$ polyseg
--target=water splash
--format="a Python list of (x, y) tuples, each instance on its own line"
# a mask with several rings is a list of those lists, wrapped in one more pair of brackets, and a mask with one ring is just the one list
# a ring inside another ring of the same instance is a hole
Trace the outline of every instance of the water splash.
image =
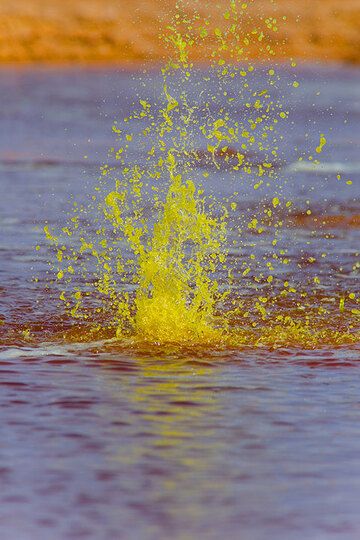
[[(206, 19), (180, 2), (172, 23), (162, 37), (168, 45), (169, 58), (162, 70), (162, 89), (156, 99), (142, 98), (120, 128), (114, 123), (117, 145), (111, 151), (119, 166), (103, 165), (99, 182), (87, 205), (74, 204), (67, 225), (55, 234), (46, 226), (44, 232), (56, 251), (55, 276), (61, 288), (60, 297), (72, 319), (89, 323), (92, 331), (108, 331), (123, 341), (230, 346), (250, 345), (315, 347), (325, 342), (336, 345), (356, 342), (359, 336), (356, 330), (357, 297), (347, 297), (351, 307), (344, 318), (343, 292), (337, 311), (333, 309), (333, 297), (328, 302), (311, 292), (320, 282), (318, 275), (312, 276), (312, 284), (283, 279), (284, 271), (293, 264), (282, 234), (291, 217), (293, 201), (287, 199), (280, 168), (282, 135), (277, 127), (289, 121), (289, 113), (277, 91), (278, 73), (273, 65), (274, 43), (279, 21), (272, 16), (261, 17), (251, 31), (242, 34), (242, 20), (247, 17), (247, 4), (231, 0), (228, 9), (213, 19)], [(252, 183), (254, 191), (264, 192), (260, 207), (245, 213), (238, 212), (238, 183)], [(270, 246), (259, 256), (243, 253), (235, 266), (231, 257), (232, 251), (242, 248), (242, 231), (254, 237), (254, 245), (266, 239)], [(206, 179), (223, 172), (234, 187), (230, 196), (223, 198), (209, 190)], [(193, 62), (199, 42), (208, 53), (206, 71)], [(255, 46), (267, 53), (269, 65), (255, 65), (250, 59)], [(146, 155), (145, 163), (135, 163), (130, 155), (133, 148)], [(315, 152), (320, 155), (327, 142), (326, 135), (321, 132)], [(252, 294), (250, 298), (242, 294), (242, 283), (251, 283)], [(336, 313), (336, 325), (328, 326), (329, 313)], [(299, 156), (299, 160), (319, 164), (312, 156)], [(234, 80), (242, 80), (239, 94), (234, 93)], [(255, 74), (260, 70), (265, 71), (261, 86)], [(294, 76), (291, 84), (295, 91), (300, 85)], [(317, 259), (309, 254), (303, 266)], [(305, 216), (312, 215), (309, 200)], [(265, 39), (269, 32), (274, 35), (274, 40)]]

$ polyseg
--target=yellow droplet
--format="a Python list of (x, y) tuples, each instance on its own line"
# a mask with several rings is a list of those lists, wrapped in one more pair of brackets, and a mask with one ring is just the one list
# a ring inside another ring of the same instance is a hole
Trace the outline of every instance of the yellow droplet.
[(276, 208), (280, 203), (279, 199), (277, 198), (279, 197), (274, 197), (272, 200), (273, 207)]

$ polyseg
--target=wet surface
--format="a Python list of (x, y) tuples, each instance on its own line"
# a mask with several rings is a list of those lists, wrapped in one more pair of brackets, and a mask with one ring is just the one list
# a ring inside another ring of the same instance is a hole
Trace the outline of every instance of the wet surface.
[(325, 352), (229, 353), (226, 358), (130, 357), (103, 352), (91, 354), (85, 350), (50, 346), (38, 355), (36, 350), (10, 350), (1, 355), (1, 477), (3, 486), (0, 511), (2, 536), (7, 539), (86, 538), (211, 538), (314, 538), (357, 538), (359, 534), (359, 435), (360, 405), (357, 377), (357, 355), (350, 351)]
[[(1, 340), (0, 355), (0, 538), (7, 540), (66, 540), (70, 539), (109, 540), (196, 539), (357, 540), (360, 536), (360, 387), (358, 374), (359, 348), (355, 345), (335, 348), (319, 346), (316, 350), (255, 348), (209, 351), (126, 350), (111, 342), (65, 343), (56, 335), (61, 314), (40, 283), (47, 271), (47, 252), (34, 252), (45, 219), (52, 225), (63, 221), (71, 193), (78, 201), (93, 183), (112, 143), (111, 125), (114, 117), (126, 117), (136, 88), (142, 87), (138, 76), (112, 71), (51, 71), (7, 69), (0, 73), (1, 92), (5, 105), (0, 114), (0, 250)], [(295, 272), (306, 241), (309, 253), (326, 250), (328, 254), (315, 270), (322, 273), (327, 293), (343, 287), (356, 291), (354, 259), (359, 248), (358, 215), (360, 121), (359, 71), (336, 67), (316, 69), (308, 66), (300, 71), (301, 91), (291, 104), (296, 120), (287, 133), (281, 166), (288, 177), (289, 197), (295, 198), (298, 212), (283, 236), (294, 264), (287, 272)], [(314, 171), (296, 163), (292, 151), (295, 141), (302, 150), (312, 145), (303, 136), (317, 116), (317, 130), (329, 132), (329, 146), (321, 170)], [(325, 221), (316, 238), (311, 233), (313, 225), (302, 215), (306, 198), (311, 198), (314, 217)], [(245, 213), (258, 204), (253, 191), (239, 188), (239, 209)], [(41, 328), (37, 340), (28, 341), (26, 327)], [(353, 186), (339, 185), (338, 172), (352, 179)], [(251, 250), (251, 231), (242, 248)], [(35, 274), (41, 278), (38, 284), (31, 280)]]

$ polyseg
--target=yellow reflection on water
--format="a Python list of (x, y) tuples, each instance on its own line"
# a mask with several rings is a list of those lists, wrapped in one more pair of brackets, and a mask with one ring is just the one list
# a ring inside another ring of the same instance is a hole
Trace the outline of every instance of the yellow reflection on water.
[[(104, 387), (111, 400), (117, 402), (119, 410), (118, 419), (125, 419), (130, 425), (120, 439), (121, 444), (109, 458), (121, 468), (125, 467), (125, 474), (146, 482), (148, 487), (144, 496), (146, 505), (154, 506), (161, 501), (166, 504), (168, 519), (179, 519), (177, 504), (181, 504), (182, 521), (199, 519), (206, 514), (206, 505), (203, 498), (224, 494), (228, 488), (223, 478), (214, 475), (217, 461), (221, 458), (224, 443), (220, 440), (215, 427), (221, 408), (221, 400), (210, 387), (213, 382), (214, 369), (221, 369), (182, 360), (138, 357), (133, 360), (136, 371), (129, 376), (121, 373), (121, 378), (113, 378), (106, 369), (101, 373), (106, 380)], [(214, 417), (214, 428), (210, 419)], [(186, 540), (186, 535), (178, 537)]]

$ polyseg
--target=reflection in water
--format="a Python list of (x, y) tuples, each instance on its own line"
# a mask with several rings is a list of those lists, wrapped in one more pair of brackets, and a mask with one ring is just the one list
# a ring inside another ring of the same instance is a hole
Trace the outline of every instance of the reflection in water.
[(172, 355), (134, 356), (94, 344), (92, 348), (48, 346), (40, 359), (35, 348), (5, 350), (0, 357), (0, 401), (1, 421), (0, 474), (2, 485), (0, 497), (0, 537), (9, 540), (100, 540), (194, 540), (239, 540), (269, 539), (274, 540), (293, 540), (334, 537), (338, 540), (357, 540), (359, 531), (358, 503), (360, 488), (357, 472), (360, 468), (359, 430), (358, 351), (342, 350), (320, 352), (253, 350), (206, 356), (200, 361), (189, 354), (177, 359)]
[[(137, 369), (135, 377), (124, 379), (122, 384), (107, 371), (102, 372), (106, 379), (104, 388), (112, 397), (120, 400), (119, 421), (123, 417), (131, 418), (129, 429), (132, 435), (125, 445), (114, 448), (110, 459), (112, 466), (131, 467), (141, 485), (137, 484), (136, 501), (131, 506), (150, 518), (156, 515), (160, 525), (170, 531), (175, 526), (206, 522), (207, 502), (220, 501), (225, 495), (228, 488), (221, 475), (214, 473), (224, 445), (216, 430), (215, 424), (220, 415), (218, 395), (209, 390), (209, 381), (220, 368), (196, 362), (173, 359), (137, 357), (134, 361)], [(187, 533), (178, 538), (192, 538)], [(102, 413), (108, 414), (105, 406)]]

